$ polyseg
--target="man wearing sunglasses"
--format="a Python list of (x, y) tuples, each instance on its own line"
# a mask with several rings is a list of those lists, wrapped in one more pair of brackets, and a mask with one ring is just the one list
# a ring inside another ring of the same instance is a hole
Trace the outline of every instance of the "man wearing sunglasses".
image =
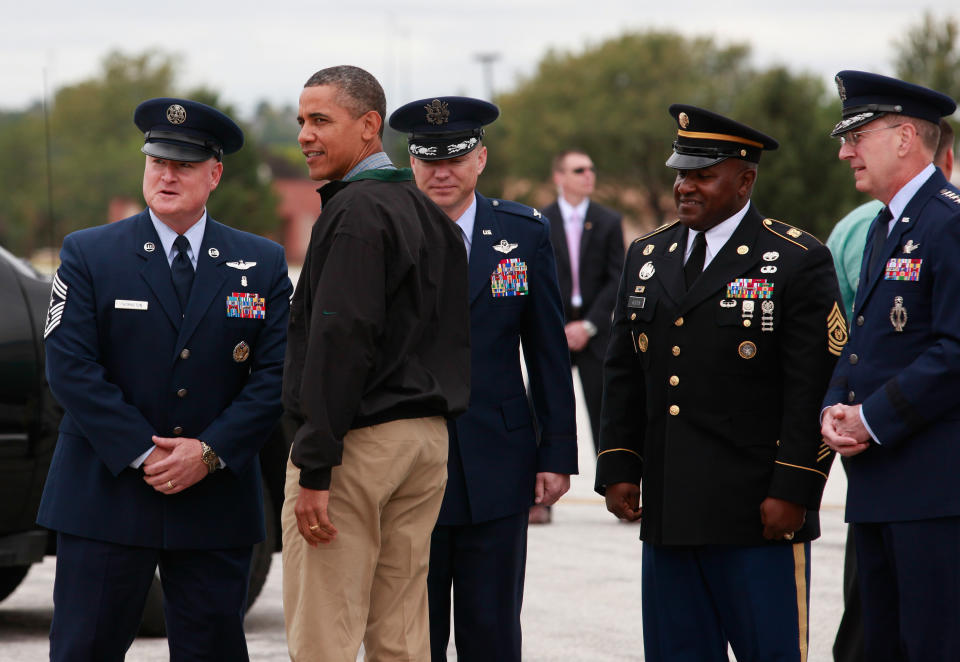
[(960, 660), (960, 555), (960, 491), (956, 477), (960, 415), (957, 398), (960, 371), (960, 193), (932, 163), (939, 137), (938, 120), (955, 112), (956, 102), (939, 92), (888, 77), (857, 71), (841, 71), (836, 77), (844, 117), (831, 134), (841, 139), (839, 158), (850, 162), (857, 188), (885, 204), (869, 230), (854, 306), (850, 340), (839, 360), (824, 401), (821, 431), (827, 444), (843, 456), (848, 479), (846, 518), (853, 530), (859, 576), (866, 660)]
[[(602, 380), (602, 363), (609, 333), (611, 316), (624, 255), (620, 214), (591, 200), (596, 182), (596, 171), (592, 159), (582, 151), (571, 150), (558, 153), (553, 162), (553, 180), (558, 192), (558, 199), (542, 211), (551, 221), (551, 237), (557, 260), (558, 275), (564, 307), (565, 330), (572, 363), (577, 366), (589, 417), (595, 451), (598, 445)], [(530, 514), (532, 523), (542, 519), (545, 513), (534, 511)]]

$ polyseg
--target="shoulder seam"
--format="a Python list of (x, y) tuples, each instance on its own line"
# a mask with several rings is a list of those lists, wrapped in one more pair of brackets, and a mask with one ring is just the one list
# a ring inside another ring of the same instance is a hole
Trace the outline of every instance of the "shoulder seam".
[(790, 237), (777, 231), (772, 228), (772, 224), (775, 222), (794, 230), (800, 233), (797, 238), (801, 236), (806, 235), (818, 242), (820, 242), (814, 236), (802, 230), (777, 219), (768, 218), (764, 218), (762, 225), (766, 230), (790, 243), (791, 243), (805, 250), (809, 250), (811, 248), (796, 241)]
[(645, 240), (648, 238), (667, 230), (679, 223), (679, 220), (675, 220), (675, 221), (664, 224), (650, 232), (635, 239), (633, 243)]

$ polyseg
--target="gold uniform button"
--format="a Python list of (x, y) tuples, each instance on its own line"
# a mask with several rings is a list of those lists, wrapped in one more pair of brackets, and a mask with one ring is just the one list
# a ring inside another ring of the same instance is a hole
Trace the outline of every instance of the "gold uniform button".
[(182, 398), (186, 397), (188, 393), (187, 389), (183, 388), (181, 388), (176, 392), (178, 397)]
[(631, 320), (635, 320), (637, 316), (636, 313), (632, 313), (630, 318)]
[(684, 323), (684, 318), (681, 316), (675, 320), (674, 325), (678, 327), (682, 327)]
[(849, 361), (851, 365), (855, 365), (857, 364), (859, 359), (857, 355), (852, 353), (849, 357)]
[(181, 426), (177, 426), (173, 428), (173, 433), (178, 436), (182, 434), (183, 433), (183, 429)]
[(751, 321), (750, 319), (744, 319), (743, 322), (743, 326), (746, 327), (750, 327), (752, 322)]
[(670, 415), (675, 416), (679, 415), (680, 410), (679, 406), (675, 405), (671, 405), (669, 409), (669, 411)]
[(184, 348), (180, 353), (180, 358), (183, 359), (188, 359), (190, 355), (190, 353), (189, 349)]
[(675, 357), (679, 356), (681, 351), (679, 346), (673, 346), (671, 351), (673, 355)]
[(679, 377), (675, 375), (674, 375), (669, 378), (669, 384), (672, 386), (677, 386), (679, 383)]
[(863, 315), (859, 315), (856, 320), (857, 327), (858, 326), (863, 326), (865, 320)]
[(848, 394), (848, 402), (853, 403), (855, 400), (855, 392), (851, 390)]

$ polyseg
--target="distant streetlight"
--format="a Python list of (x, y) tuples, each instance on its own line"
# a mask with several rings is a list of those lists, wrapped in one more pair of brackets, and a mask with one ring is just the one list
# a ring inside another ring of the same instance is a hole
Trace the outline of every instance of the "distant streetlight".
[(487, 99), (493, 101), (493, 63), (500, 58), (500, 54), (495, 52), (490, 53), (478, 53), (474, 54), (474, 59), (478, 61), (483, 68)]

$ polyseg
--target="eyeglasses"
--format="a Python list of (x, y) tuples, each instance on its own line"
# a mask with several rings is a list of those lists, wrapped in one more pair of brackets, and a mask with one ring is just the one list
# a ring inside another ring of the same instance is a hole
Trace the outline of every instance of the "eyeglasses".
[(838, 136), (841, 146), (849, 144), (853, 147), (857, 146), (863, 136), (866, 134), (899, 127), (903, 124), (901, 123), (896, 124), (879, 128), (860, 131), (851, 131)]
[(583, 167), (578, 167), (571, 170), (572, 173), (577, 174), (583, 174), (587, 171), (596, 172), (595, 166), (581, 166)]

